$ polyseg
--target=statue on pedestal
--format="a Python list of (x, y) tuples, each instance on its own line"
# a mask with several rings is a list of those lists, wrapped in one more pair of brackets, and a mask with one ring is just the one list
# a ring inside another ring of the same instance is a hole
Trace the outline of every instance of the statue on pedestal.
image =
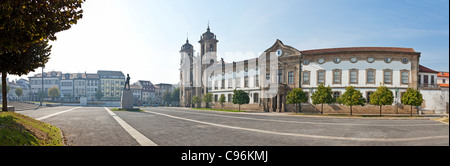
[[(131, 90), (130, 89), (130, 78), (128, 73), (127, 75), (126, 82), (125, 83), (124, 90)], [(127, 85), (128, 85), (128, 89), (127, 89)]]

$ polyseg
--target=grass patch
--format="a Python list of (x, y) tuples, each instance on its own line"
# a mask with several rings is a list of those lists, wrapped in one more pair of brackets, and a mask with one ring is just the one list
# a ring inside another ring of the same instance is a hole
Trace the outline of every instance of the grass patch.
[(231, 112), (244, 112), (246, 111), (233, 110), (219, 109), (204, 108), (192, 108), (190, 109), (201, 110), (205, 110), (216, 111)]
[(449, 124), (449, 117), (446, 117), (442, 118), (433, 118), (432, 120), (438, 121)]
[(110, 110), (113, 111), (124, 111), (139, 112), (144, 112), (144, 110), (138, 109), (124, 109), (114, 108)]
[(60, 129), (54, 126), (47, 123), (42, 122), (21, 114), (12, 112), (0, 112), (0, 146), (63, 146), (63, 143)]

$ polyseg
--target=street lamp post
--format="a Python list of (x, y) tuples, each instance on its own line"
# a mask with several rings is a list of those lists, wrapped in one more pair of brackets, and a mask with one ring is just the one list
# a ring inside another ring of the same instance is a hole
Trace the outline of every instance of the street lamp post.
[(42, 100), (44, 93), (44, 66), (42, 66), (42, 71), (41, 76), (42, 80), (41, 84), (42, 86), (40, 98), (40, 106), (42, 106)]

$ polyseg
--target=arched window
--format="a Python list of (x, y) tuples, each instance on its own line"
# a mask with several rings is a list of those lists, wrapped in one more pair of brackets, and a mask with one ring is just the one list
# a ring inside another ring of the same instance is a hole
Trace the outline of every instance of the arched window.
[(214, 51), (214, 45), (212, 44), (211, 43), (209, 49), (210, 47), (210, 51)]

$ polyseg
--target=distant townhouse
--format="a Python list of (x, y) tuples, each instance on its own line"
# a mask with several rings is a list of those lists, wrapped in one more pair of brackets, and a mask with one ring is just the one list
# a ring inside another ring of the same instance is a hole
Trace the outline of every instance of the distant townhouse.
[(449, 72), (439, 72), (437, 75), (438, 79), (437, 80), (437, 84), (442, 88), (449, 88)]
[(436, 71), (422, 65), (419, 65), (418, 85), (419, 87), (420, 88), (438, 88), (437, 80), (437, 76), (439, 72)]
[(86, 95), (89, 101), (90, 100), (95, 100), (95, 94), (100, 88), (100, 80), (98, 74), (91, 74), (87, 73), (86, 76)]
[(23, 96), (20, 97), (24, 100), (29, 100), (30, 86), (29, 81), (25, 79), (22, 78), (18, 80), (17, 79), (16, 83), (19, 84), (23, 91)]
[(69, 73), (64, 73), (62, 77), (61, 76), (60, 85), (60, 95), (62, 100), (65, 101), (73, 101), (74, 99), (74, 90), (73, 75)]
[(125, 82), (125, 78), (124, 74), (120, 71), (110, 71), (100, 70), (97, 72), (100, 82), (100, 89), (103, 93), (103, 99), (108, 100), (120, 100), (122, 90)]
[(142, 92), (142, 100), (141, 98), (142, 104), (149, 104), (154, 101), (155, 95), (155, 87), (150, 81), (140, 80), (136, 83), (134, 84), (138, 85), (141, 88)]
[(130, 85), (130, 90), (132, 91), (133, 95), (133, 104), (136, 105), (141, 105), (142, 101), (142, 91), (141, 87), (140, 87), (137, 85)]
[[(30, 99), (33, 100), (38, 101), (39, 99), (39, 93), (43, 93), (45, 97), (46, 95), (47, 97), (48, 89), (55, 86), (60, 89), (60, 81), (62, 77), (62, 72), (55, 71), (51, 71), (51, 72), (35, 74), (34, 76), (30, 77), (29, 78), (31, 91), (30, 92)], [(41, 82), (43, 78), (44, 82)]]

